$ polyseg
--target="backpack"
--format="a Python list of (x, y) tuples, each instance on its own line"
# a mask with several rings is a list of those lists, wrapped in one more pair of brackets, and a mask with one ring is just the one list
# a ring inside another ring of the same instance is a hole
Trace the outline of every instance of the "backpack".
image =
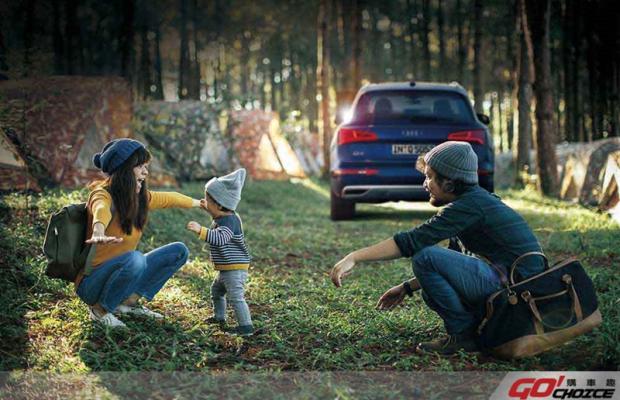
[(90, 265), (95, 252), (95, 246), (85, 243), (87, 231), (87, 210), (86, 203), (67, 205), (51, 216), (47, 228), (43, 245), (43, 250), (48, 262), (45, 272), (48, 277), (74, 282), (80, 271)]

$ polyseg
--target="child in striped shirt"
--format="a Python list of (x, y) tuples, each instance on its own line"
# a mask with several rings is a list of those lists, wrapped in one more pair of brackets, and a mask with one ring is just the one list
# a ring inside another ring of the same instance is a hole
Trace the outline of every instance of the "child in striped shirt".
[(251, 259), (244, 238), (242, 223), (239, 216), (235, 211), (239, 201), (246, 174), (245, 169), (238, 169), (232, 173), (221, 177), (216, 177), (209, 180), (205, 186), (205, 198), (201, 200), (201, 205), (214, 219), (209, 229), (191, 220), (186, 227), (197, 234), (201, 240), (205, 240), (209, 244), (211, 255), (217, 274), (211, 286), (211, 294), (214, 310), (214, 316), (210, 318), (210, 322), (225, 323), (226, 317), (226, 305), (228, 301), (233, 307), (238, 325), (236, 329), (237, 333), (244, 336), (252, 335), (254, 331), (249, 309), (244, 297), (244, 285), (248, 276), (248, 270)]

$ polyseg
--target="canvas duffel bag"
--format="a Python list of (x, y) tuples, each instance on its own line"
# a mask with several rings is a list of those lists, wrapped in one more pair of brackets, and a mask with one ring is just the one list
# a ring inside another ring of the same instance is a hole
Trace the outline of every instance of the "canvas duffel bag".
[[(603, 322), (598, 306), (596, 294), (591, 280), (580, 263), (576, 258), (569, 258), (550, 267), (544, 254), (532, 251), (517, 258), (509, 270), (510, 274), (509, 278), (504, 278), (505, 287), (488, 297), (486, 304), (486, 314), (478, 328), (479, 340), (481, 347), (496, 357), (507, 359), (531, 356), (542, 352), (592, 330)], [(545, 271), (520, 281), (515, 280), (515, 270), (524, 257), (541, 256), (545, 261)]]

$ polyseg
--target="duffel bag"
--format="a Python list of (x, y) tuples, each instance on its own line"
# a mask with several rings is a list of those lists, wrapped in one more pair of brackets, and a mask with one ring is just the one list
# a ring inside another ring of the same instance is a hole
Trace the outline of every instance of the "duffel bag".
[[(506, 359), (532, 356), (568, 341), (597, 327), (602, 321), (593, 284), (579, 261), (575, 258), (569, 258), (550, 267), (544, 254), (537, 252), (531, 252), (518, 257), (510, 268), (510, 277), (504, 279), (506, 287), (489, 296), (486, 302), (486, 314), (478, 328), (479, 342), (481, 347), (496, 357)], [(529, 256), (542, 256), (546, 262), (544, 272), (519, 281), (515, 281), (515, 271), (520, 261)]]

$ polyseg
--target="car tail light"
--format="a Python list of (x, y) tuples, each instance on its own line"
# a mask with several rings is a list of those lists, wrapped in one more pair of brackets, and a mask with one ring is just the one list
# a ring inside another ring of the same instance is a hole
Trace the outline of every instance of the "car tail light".
[(460, 141), (464, 141), (472, 143), (477, 143), (483, 145), (485, 142), (485, 130), (468, 130), (466, 131), (462, 131), (450, 133), (448, 136), (448, 140)]
[(371, 131), (343, 128), (338, 131), (338, 145), (340, 145), (357, 142), (368, 142), (377, 141), (378, 137), (376, 133)]
[(335, 169), (332, 174), (335, 176), (350, 175), (377, 175), (379, 171), (376, 169)]
[(477, 173), (478, 173), (479, 176), (487, 176), (492, 174), (493, 172), (493, 171), (482, 169), (478, 169)]

